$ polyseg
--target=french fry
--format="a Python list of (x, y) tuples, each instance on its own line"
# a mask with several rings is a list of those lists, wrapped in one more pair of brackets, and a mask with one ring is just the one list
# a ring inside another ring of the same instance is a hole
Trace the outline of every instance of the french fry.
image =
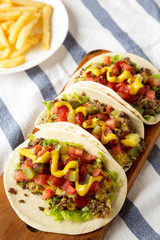
[(14, 58), (24, 54), (31, 48), (38, 43), (41, 39), (41, 34), (36, 34), (32, 36), (29, 36), (26, 42), (23, 46), (21, 50), (16, 50), (11, 53), (10, 58)]
[(26, 53), (30, 48), (34, 46), (32, 43), (26, 42), (21, 50), (16, 50), (11, 53), (10, 57), (11, 59), (14, 58), (18, 57)]
[(5, 12), (7, 13), (4, 12), (0, 13), (0, 21), (6, 21), (19, 19), (17, 18), (20, 16), (21, 12), (20, 11), (14, 12), (10, 11), (12, 12)]
[(2, 60), (0, 62), (0, 67), (3, 68), (8, 68), (15, 67), (25, 62), (25, 56), (23, 55), (15, 58)]
[(8, 58), (9, 55), (11, 51), (11, 48), (6, 48), (2, 51), (0, 51), (0, 60), (2, 60)]
[(17, 50), (23, 49), (22, 48), (22, 47), (24, 44), (32, 29), (37, 23), (40, 17), (40, 13), (35, 14), (36, 16), (36, 18), (35, 18), (25, 25), (20, 32), (17, 40), (16, 45)]
[(8, 0), (8, 2), (13, 3), (18, 5), (29, 6), (27, 5), (34, 6), (39, 8), (43, 8), (45, 4), (46, 5), (47, 4), (40, 2), (36, 1), (35, 3), (35, 1), (27, 0)]
[(3, 22), (1, 25), (1, 26), (3, 29), (3, 30), (7, 32), (9, 30), (10, 26), (14, 24), (16, 22), (14, 21), (5, 21), (7, 22)]
[(8, 37), (14, 28), (14, 26), (15, 22), (11, 25), (10, 26), (7, 31), (7, 32)]
[(47, 50), (50, 48), (51, 32), (51, 21), (52, 11), (52, 7), (50, 5), (46, 5), (48, 6), (43, 7), (42, 14), (42, 49)]
[(42, 39), (42, 34), (37, 34), (30, 36), (27, 38), (27, 42), (32, 44), (35, 45)]
[(11, 45), (15, 44), (16, 41), (19, 33), (25, 24), (30, 21), (33, 17), (32, 13), (30, 12), (26, 12), (22, 14), (19, 18), (14, 25), (14, 26), (11, 32), (10, 33), (9, 37), (9, 41)]
[(1, 3), (0, 12), (1, 12), (5, 11), (3, 10), (7, 8), (7, 9), (12, 7), (12, 4), (10, 3), (3, 3), (2, 5)]
[(1, 26), (0, 27), (0, 45), (3, 47), (9, 47), (9, 44), (6, 36)]
[(24, 54), (28, 51), (35, 45), (42, 41), (42, 48), (46, 50), (50, 49), (51, 35), (51, 23), (52, 7), (48, 4), (37, 1), (27, 0), (0, 0), (0, 68), (8, 68), (15, 67), (21, 64), (26, 60)]
[(25, 6), (16, 7), (12, 6), (14, 7), (5, 6), (7, 7), (0, 8), (0, 12), (4, 12), (2, 13), (7, 12), (14, 12), (18, 11), (23, 12), (29, 12), (36, 13), (38, 9), (37, 7), (28, 6), (24, 7)]

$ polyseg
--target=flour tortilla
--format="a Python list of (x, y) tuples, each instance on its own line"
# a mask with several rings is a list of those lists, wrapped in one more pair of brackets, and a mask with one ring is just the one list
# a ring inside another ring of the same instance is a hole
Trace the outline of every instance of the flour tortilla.
[[(122, 104), (113, 98), (108, 94), (105, 94), (104, 89), (105, 91), (105, 86), (101, 86), (104, 87), (103, 91), (101, 90), (100, 89), (101, 85), (99, 84), (94, 83), (94, 82), (85, 81), (83, 82), (78, 82), (74, 84), (73, 84), (64, 90), (57, 98), (58, 100), (62, 99), (64, 93), (67, 97), (69, 94), (73, 94), (75, 92), (79, 95), (83, 94), (81, 93), (87, 93), (85, 94), (89, 97), (90, 101), (98, 100), (99, 102), (104, 103), (108, 105), (110, 105), (114, 108), (124, 112), (128, 115), (134, 128), (141, 138), (144, 138), (144, 126), (141, 120), (130, 111)], [(48, 110), (46, 107), (38, 117), (35, 122), (35, 127), (39, 128), (39, 130), (44, 124), (42, 120), (43, 118), (46, 114)]]
[[(152, 122), (146, 121), (139, 112), (128, 103), (124, 100), (113, 90), (112, 89), (97, 83), (100, 87), (99, 86), (99, 90), (104, 92), (106, 94), (111, 96), (123, 105), (129, 110), (134, 113), (137, 117), (143, 121), (143, 123), (148, 124), (146, 125), (151, 125), (155, 124), (160, 121), (160, 114), (158, 114), (155, 116), (155, 120)], [(134, 62), (137, 64), (137, 67), (142, 68), (142, 67), (151, 69), (153, 75), (154, 74), (160, 74), (160, 73), (157, 68), (150, 63), (150, 62), (139, 56), (134, 54), (128, 53), (122, 52), (124, 53), (105, 53), (105, 55), (113, 56), (118, 55), (124, 57), (128, 57)], [(74, 83), (75, 78), (79, 76), (82, 69), (83, 68), (86, 68), (89, 64), (97, 62), (101, 62), (102, 56), (104, 56), (104, 54), (101, 54), (91, 59), (87, 62), (78, 70), (72, 75), (68, 82), (66, 86), (66, 88), (72, 84)], [(83, 80), (82, 82), (84, 82)], [(91, 83), (93, 83), (92, 81)]]
[[(41, 196), (31, 194), (29, 191), (21, 189), (13, 178), (14, 170), (14, 165), (19, 162), (18, 153), (18, 149), (26, 147), (29, 141), (27, 140), (16, 148), (12, 153), (6, 165), (4, 173), (4, 184), (6, 193), (12, 207), (19, 217), (27, 224), (34, 228), (38, 229), (42, 231), (50, 232), (76, 235), (77, 234), (81, 234), (93, 231), (103, 226), (108, 223), (117, 215), (121, 208), (125, 200), (127, 192), (127, 181), (125, 173), (119, 165), (119, 164), (114, 161), (110, 155), (105, 154), (106, 158), (105, 165), (110, 171), (117, 171), (118, 178), (122, 180), (122, 185), (117, 193), (116, 198), (113, 205), (113, 209), (109, 217), (104, 219), (95, 219), (80, 223), (81, 222), (64, 221), (60, 221), (55, 222), (52, 216), (48, 216), (43, 214), (43, 212), (39, 210), (38, 206), (44, 207), (46, 206), (45, 201), (41, 199)], [(70, 131), (66, 130), (66, 123), (61, 124), (57, 123), (52, 125), (52, 127), (45, 127), (43, 128), (35, 134), (36, 138), (40, 137), (57, 139), (61, 141), (74, 142), (75, 144), (79, 144), (83, 145), (86, 150), (91, 154), (98, 156), (99, 148), (95, 146), (90, 142), (82, 135), (82, 136), (77, 135)], [(15, 195), (8, 192), (10, 187), (17, 189), (17, 194)], [(18, 201), (22, 199), (26, 201), (23, 204), (18, 202)], [(28, 197), (24, 197), (24, 193), (28, 193)]]

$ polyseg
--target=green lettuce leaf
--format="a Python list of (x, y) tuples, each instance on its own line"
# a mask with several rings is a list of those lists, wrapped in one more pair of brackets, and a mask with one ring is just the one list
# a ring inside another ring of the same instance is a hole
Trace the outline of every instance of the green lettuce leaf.
[(48, 140), (44, 140), (42, 145), (44, 146), (47, 145), (53, 145), (53, 146), (58, 143), (60, 142), (56, 139), (46, 139)]
[(53, 217), (55, 221), (69, 220), (73, 221), (82, 222), (86, 221), (90, 219), (90, 213), (88, 209), (88, 208), (82, 210), (72, 211), (68, 210), (62, 211), (60, 211), (59, 207), (55, 206), (57, 205), (52, 205), (52, 208), (50, 209), (47, 208), (51, 205), (49, 205), (49, 201), (51, 204), (51, 201), (50, 200), (46, 200), (47, 206), (44, 211), (43, 213), (46, 215), (54, 216)]

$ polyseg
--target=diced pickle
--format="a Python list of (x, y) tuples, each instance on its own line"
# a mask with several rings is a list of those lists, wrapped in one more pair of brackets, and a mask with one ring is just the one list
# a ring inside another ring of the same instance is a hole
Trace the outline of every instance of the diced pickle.
[(119, 110), (116, 109), (112, 111), (111, 114), (115, 119), (119, 113)]
[(137, 147), (133, 147), (135, 148), (131, 148), (128, 152), (127, 150), (128, 155), (132, 157), (136, 157), (137, 156), (139, 151)]
[(144, 112), (144, 109), (138, 106), (136, 106), (135, 108), (142, 116)]
[(61, 155), (66, 155), (68, 151), (69, 147), (67, 146), (68, 145), (62, 142), (60, 144), (61, 146), (60, 151), (59, 151)]
[(92, 132), (95, 134), (98, 134), (96, 135), (100, 134), (101, 127), (97, 124), (96, 125), (93, 130)]
[(69, 171), (67, 175), (67, 180), (71, 182), (75, 182), (76, 180), (76, 171)]
[(36, 175), (38, 174), (30, 167), (26, 167), (28, 168), (24, 168), (26, 169), (23, 171), (26, 176), (27, 179), (31, 179)]
[(67, 121), (73, 123), (75, 122), (75, 115), (74, 117), (73, 113), (69, 112), (67, 115)]
[(42, 173), (44, 164), (42, 163), (35, 163), (37, 164), (33, 164), (33, 169), (35, 172)]

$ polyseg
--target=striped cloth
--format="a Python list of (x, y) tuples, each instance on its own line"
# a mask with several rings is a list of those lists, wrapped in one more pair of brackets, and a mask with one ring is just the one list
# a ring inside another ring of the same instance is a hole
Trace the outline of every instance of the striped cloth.
[[(0, 80), (0, 168), (0, 172), (4, 171), (5, 164), (9, 155), (13, 149), (27, 138), (28, 133), (33, 130), (34, 121), (43, 108), (43, 101), (55, 98), (67, 81), (87, 52), (96, 49), (106, 49), (115, 52), (119, 52), (126, 51), (137, 54), (152, 62), (160, 70), (160, 0), (98, 0), (63, 0), (69, 15), (70, 26), (67, 36), (63, 44), (55, 54), (48, 60), (38, 66), (20, 73), (9, 75), (1, 75)], [(143, 167), (127, 197), (124, 205), (118, 216), (114, 220), (105, 236), (105, 240), (156, 240), (160, 239), (160, 155), (160, 137)]]

